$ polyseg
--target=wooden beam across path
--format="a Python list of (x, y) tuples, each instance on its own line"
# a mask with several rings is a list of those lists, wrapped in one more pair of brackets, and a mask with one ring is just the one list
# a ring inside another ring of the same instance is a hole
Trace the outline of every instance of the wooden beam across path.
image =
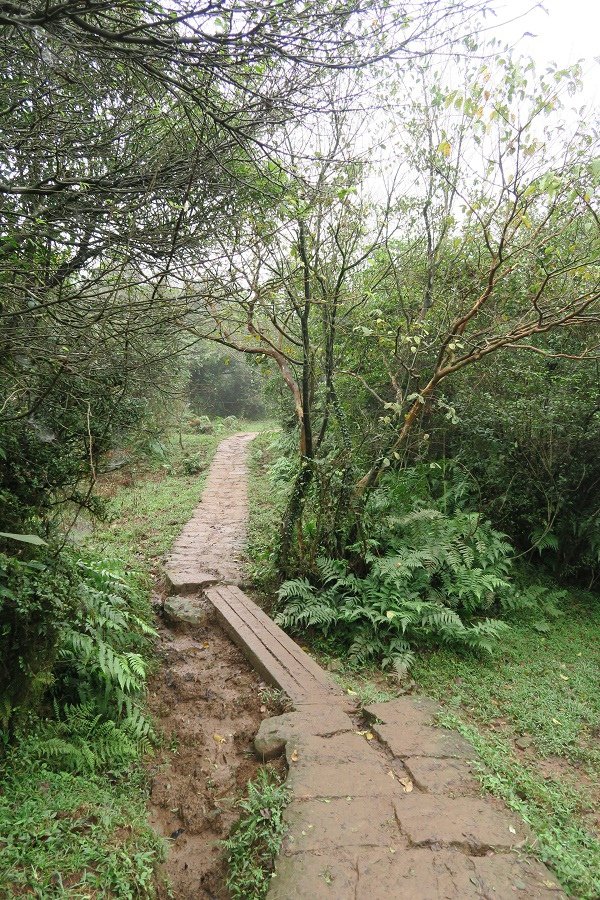
[(293, 703), (347, 703), (347, 697), (322, 668), (306, 653), (249, 598), (238, 588), (231, 584), (207, 588), (204, 595), (214, 606), (218, 620), (226, 632), (239, 647), (263, 678), (289, 696)]

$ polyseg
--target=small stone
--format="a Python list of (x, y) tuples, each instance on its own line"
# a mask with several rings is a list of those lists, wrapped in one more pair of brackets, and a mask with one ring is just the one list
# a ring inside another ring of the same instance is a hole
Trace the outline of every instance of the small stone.
[(532, 745), (533, 741), (530, 736), (523, 736), (515, 739), (515, 745), (518, 749), (522, 750), (526, 750)]
[(334, 672), (341, 672), (344, 667), (342, 661), (335, 658), (328, 661), (325, 667), (327, 671)]
[(200, 599), (175, 596), (166, 600), (164, 604), (164, 616), (170, 621), (177, 623), (181, 622), (194, 625), (206, 625), (209, 616), (209, 612), (207, 607)]
[(265, 719), (261, 724), (258, 732), (254, 740), (254, 749), (258, 758), (265, 761), (281, 756), (284, 751), (288, 736), (284, 736), (281, 731), (276, 718), (272, 719)]

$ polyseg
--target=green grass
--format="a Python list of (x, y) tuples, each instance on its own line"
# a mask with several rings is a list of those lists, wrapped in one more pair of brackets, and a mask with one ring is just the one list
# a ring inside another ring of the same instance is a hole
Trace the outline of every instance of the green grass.
[(227, 887), (233, 900), (263, 900), (269, 889), (275, 860), (279, 852), (286, 829), (283, 820), (283, 813), (289, 800), (288, 794), (278, 775), (268, 767), (260, 770), (255, 780), (249, 782), (247, 786), (247, 797), (238, 802), (243, 814), (233, 829), (229, 838), (223, 842), (227, 859), (228, 871)]
[[(131, 747), (125, 762), (106, 753), (107, 743), (101, 741), (101, 727), (78, 725), (71, 735), (65, 721), (65, 710), (57, 707), (61, 722), (52, 716), (30, 717), (0, 763), (0, 896), (17, 896), (22, 893), (41, 898), (141, 898), (154, 896), (154, 871), (164, 852), (163, 843), (148, 826), (146, 809), (148, 788), (142, 767), (142, 753), (149, 741), (141, 741), (137, 757), (131, 765)], [(108, 520), (97, 524), (92, 534), (72, 552), (101, 562), (101, 567), (121, 572), (129, 585), (128, 605), (141, 619), (151, 620), (150, 589), (152, 569), (171, 544), (199, 501), (210, 462), (221, 439), (234, 431), (250, 430), (240, 421), (209, 435), (183, 435), (181, 446), (176, 436), (168, 443), (165, 455), (102, 478), (98, 489), (107, 499)], [(84, 772), (73, 749), (83, 745), (94, 765)], [(137, 644), (129, 649), (152, 655), (152, 643), (142, 652)]]
[(131, 774), (115, 779), (105, 775), (89, 774), (84, 775), (63, 771), (53, 771), (34, 758), (23, 755), (20, 746), (11, 756), (1, 783), (0, 804), (0, 884), (7, 893), (0, 896), (16, 896), (23, 891), (37, 898), (140, 897), (152, 896), (152, 880), (156, 864), (164, 854), (162, 842), (146, 823), (146, 786), (142, 774)]
[[(560, 619), (554, 621), (544, 634), (536, 633), (530, 621), (512, 622), (512, 628), (490, 661), (445, 650), (421, 656), (411, 671), (421, 689), (442, 702), (448, 712), (443, 722), (459, 729), (473, 743), (483, 765), (481, 779), (484, 786), (503, 799), (529, 822), (536, 836), (533, 851), (553, 868), (566, 888), (579, 898), (600, 897), (600, 844), (596, 817), (600, 791), (600, 752), (597, 739), (600, 732), (600, 646), (600, 597), (573, 591)], [(525, 737), (522, 750), (516, 745)]]

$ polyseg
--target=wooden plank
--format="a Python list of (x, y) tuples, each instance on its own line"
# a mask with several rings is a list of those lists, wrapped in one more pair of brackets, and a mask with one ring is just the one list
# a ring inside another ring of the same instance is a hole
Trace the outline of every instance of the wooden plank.
[(295, 702), (319, 702), (344, 699), (344, 695), (311, 657), (307, 654), (255, 604), (235, 586), (228, 585), (210, 588), (204, 593), (214, 607), (221, 623), (229, 635), (243, 651), (266, 681), (279, 687)]
[(306, 700), (307, 696), (323, 695), (324, 688), (299, 661), (281, 647), (273, 643), (272, 638), (268, 631), (253, 621), (247, 622), (244, 609), (233, 603), (227, 588), (212, 589), (210, 598), (213, 602), (221, 620), (227, 627), (228, 632), (247, 654), (258, 669), (270, 682), (274, 681), (293, 698)]
[(240, 605), (270, 634), (273, 643), (280, 646), (289, 653), (320, 683), (329, 691), (340, 692), (338, 688), (327, 673), (323, 670), (313, 658), (303, 651), (295, 641), (288, 635), (261, 609), (240, 590), (236, 587), (231, 588)]

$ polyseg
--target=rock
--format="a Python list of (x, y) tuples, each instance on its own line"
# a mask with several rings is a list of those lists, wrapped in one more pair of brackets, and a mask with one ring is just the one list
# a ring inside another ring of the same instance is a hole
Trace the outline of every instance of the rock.
[(521, 750), (525, 750), (529, 748), (533, 743), (533, 739), (529, 736), (525, 735), (525, 736), (520, 737), (515, 740), (515, 746)]
[(254, 740), (254, 750), (259, 759), (264, 761), (278, 757), (283, 754), (288, 738), (288, 730), (283, 727), (283, 716), (266, 718), (262, 721), (257, 734)]
[(338, 659), (330, 659), (325, 666), (326, 670), (332, 672), (341, 672), (344, 667), (342, 661)]
[(218, 583), (220, 578), (213, 574), (200, 569), (192, 565), (172, 565), (165, 567), (165, 576), (169, 593), (174, 594), (192, 594)]
[(203, 601), (197, 598), (175, 596), (167, 599), (164, 604), (164, 616), (170, 621), (176, 623), (182, 622), (187, 624), (196, 625), (205, 625), (209, 617), (209, 608)]

